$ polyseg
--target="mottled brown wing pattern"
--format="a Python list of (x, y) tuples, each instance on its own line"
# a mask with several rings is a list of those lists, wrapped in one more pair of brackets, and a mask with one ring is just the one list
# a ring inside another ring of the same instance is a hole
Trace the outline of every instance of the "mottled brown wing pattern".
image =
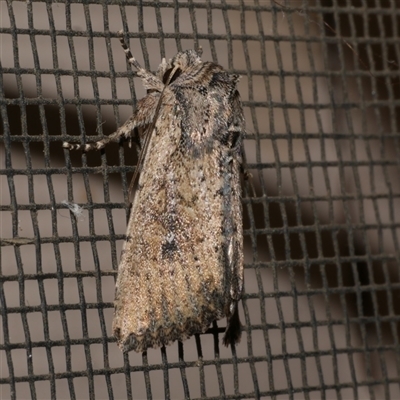
[[(87, 145), (85, 149), (100, 148), (110, 141), (125, 137), (129, 138), (138, 127), (148, 135), (144, 140), (149, 140), (132, 206), (127, 232), (127, 239), (123, 249), (117, 277), (113, 331), (122, 350), (144, 351), (150, 347), (158, 347), (176, 340), (183, 340), (194, 334), (206, 331), (212, 321), (227, 316), (227, 325), (224, 344), (233, 344), (240, 340), (240, 324), (237, 307), (243, 289), (243, 249), (241, 191), (239, 177), (244, 121), (242, 108), (236, 86), (238, 76), (229, 74), (216, 64), (201, 61), (199, 54), (194, 51), (179, 53), (167, 64), (164, 59), (156, 76), (141, 68), (124, 45), (129, 60), (137, 69), (149, 94), (139, 102), (137, 110), (128, 122), (109, 138), (92, 145)], [(65, 148), (77, 147), (66, 143)]]

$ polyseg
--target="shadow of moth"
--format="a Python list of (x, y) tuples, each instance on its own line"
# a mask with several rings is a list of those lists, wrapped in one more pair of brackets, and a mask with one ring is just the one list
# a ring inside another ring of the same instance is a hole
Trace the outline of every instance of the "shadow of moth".
[(134, 193), (131, 212), (117, 276), (113, 330), (119, 346), (123, 351), (145, 351), (150, 347), (156, 348), (206, 331), (212, 322), (226, 316), (227, 326), (223, 339), (224, 345), (235, 344), (240, 340), (241, 326), (238, 314), (238, 304), (243, 290), (243, 241), (240, 173), (242, 161), (242, 140), (245, 132), (243, 112), (237, 87), (239, 76), (228, 73), (216, 63), (200, 61), (201, 51), (190, 50), (179, 53), (167, 63), (164, 58), (155, 75), (140, 66), (125, 43), (120, 31), (120, 40), (130, 64), (137, 69), (137, 74), (142, 80), (148, 94), (138, 102), (136, 110), (129, 120), (114, 133), (99, 142), (80, 146), (64, 142), (63, 148), (90, 150), (103, 148), (108, 142), (129, 139), (138, 134), (141, 141), (142, 153), (136, 170), (140, 172), (137, 188)]

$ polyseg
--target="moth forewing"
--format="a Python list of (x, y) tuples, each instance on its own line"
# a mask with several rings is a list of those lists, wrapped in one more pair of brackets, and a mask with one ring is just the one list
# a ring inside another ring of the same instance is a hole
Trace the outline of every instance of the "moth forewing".
[[(158, 347), (176, 340), (183, 340), (196, 333), (206, 332), (212, 322), (226, 316), (227, 327), (223, 341), (227, 345), (239, 342), (241, 330), (238, 314), (238, 306), (243, 286), (243, 245), (241, 191), (239, 175), (244, 127), (243, 112), (236, 86), (238, 76), (227, 73), (220, 65), (201, 61), (199, 54), (191, 50), (179, 53), (167, 63), (163, 59), (156, 76), (140, 67), (124, 43), (124, 49), (131, 64), (136, 67), (145, 87), (149, 90), (147, 97), (138, 102), (137, 109), (129, 121), (108, 139), (86, 146), (86, 150), (103, 147), (108, 141), (131, 137), (134, 129), (139, 127), (146, 134), (144, 156), (132, 207), (117, 276), (113, 331), (119, 346), (124, 350), (144, 351), (150, 347)], [(77, 147), (66, 143), (65, 148)]]

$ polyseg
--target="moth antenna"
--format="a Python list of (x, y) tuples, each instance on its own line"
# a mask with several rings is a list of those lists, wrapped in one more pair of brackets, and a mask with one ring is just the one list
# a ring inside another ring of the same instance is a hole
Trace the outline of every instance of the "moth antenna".
[(139, 155), (139, 158), (136, 166), (135, 171), (130, 184), (128, 193), (129, 197), (133, 189), (136, 179), (137, 179), (141, 169), (142, 163), (145, 157), (151, 137), (151, 135), (155, 127), (156, 122), (158, 117), (162, 102), (162, 99), (165, 87), (164, 87), (157, 104), (156, 109), (153, 120), (150, 126), (146, 131), (143, 147)]

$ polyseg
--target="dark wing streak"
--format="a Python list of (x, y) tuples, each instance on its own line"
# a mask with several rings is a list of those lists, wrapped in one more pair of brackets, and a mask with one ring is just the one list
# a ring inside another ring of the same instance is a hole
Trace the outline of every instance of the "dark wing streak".
[(133, 188), (136, 180), (140, 172), (142, 165), (143, 161), (145, 158), (150, 140), (152, 132), (153, 132), (156, 124), (160, 109), (161, 109), (162, 100), (165, 89), (169, 84), (176, 71), (179, 67), (179, 65), (174, 67), (169, 75), (167, 82), (165, 84), (160, 96), (156, 109), (152, 123), (147, 131), (145, 135), (144, 143), (142, 151), (140, 153), (138, 162), (133, 176), (130, 184), (128, 194), (129, 192), (129, 198)]
[(130, 184), (128, 193), (129, 197), (133, 189), (136, 180), (139, 175), (144, 160), (146, 156), (151, 137), (153, 131), (154, 131), (158, 116), (161, 108), (162, 100), (166, 85), (164, 88), (161, 93), (156, 109), (153, 120), (150, 126), (146, 131), (144, 135), (144, 144), (142, 149), (140, 153), (136, 168)]

